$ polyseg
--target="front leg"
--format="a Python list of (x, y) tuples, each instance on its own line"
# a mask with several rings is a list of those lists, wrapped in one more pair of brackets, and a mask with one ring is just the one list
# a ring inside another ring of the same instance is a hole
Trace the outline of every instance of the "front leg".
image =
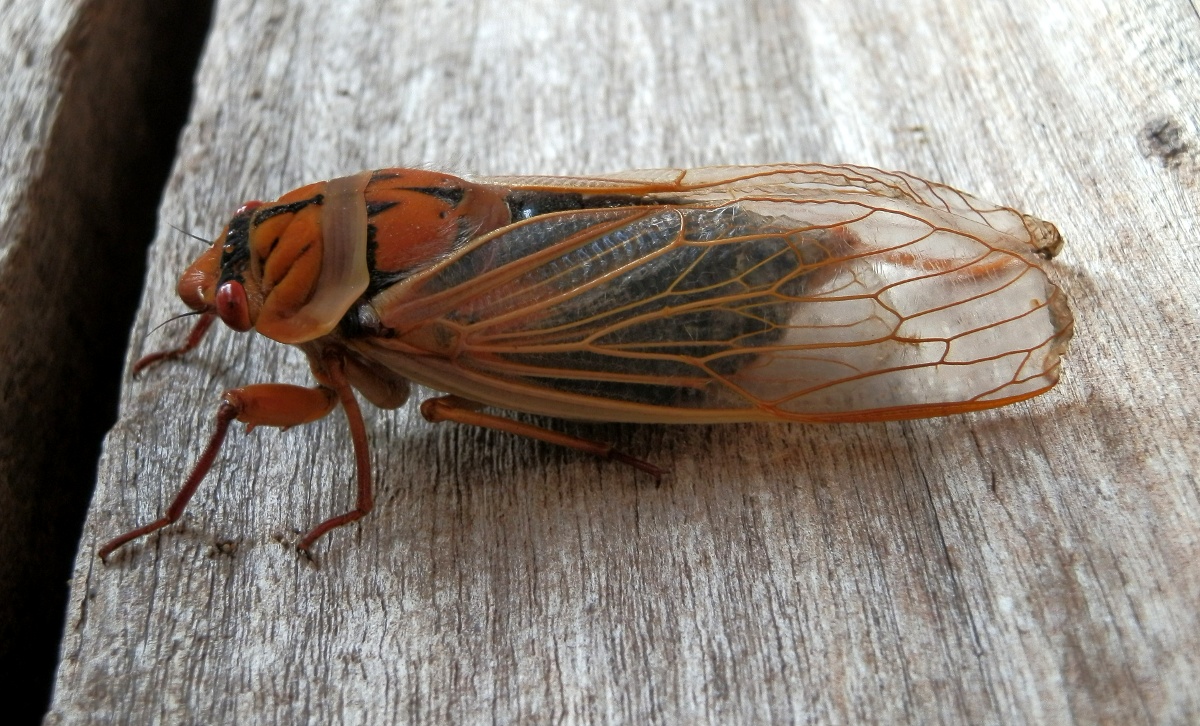
[(216, 315), (212, 313), (202, 313), (189, 335), (185, 343), (175, 348), (161, 351), (143, 356), (134, 363), (132, 369), (132, 374), (135, 378), (148, 367), (169, 360), (176, 359), (196, 348), (208, 332), (216, 319)]
[[(100, 558), (106, 561), (109, 555), (124, 544), (163, 528), (178, 520), (199, 485), (212, 466), (230, 425), (235, 420), (246, 423), (248, 430), (258, 425), (277, 426), (284, 429), (320, 419), (331, 411), (341, 396), (340, 392), (324, 385), (311, 388), (282, 384), (257, 384), (225, 391), (217, 413), (215, 430), (200, 458), (163, 517), (118, 536), (101, 547), (98, 552)], [(361, 428), (361, 417), (355, 404), (354, 410)], [(367, 477), (369, 493), (369, 472)]]

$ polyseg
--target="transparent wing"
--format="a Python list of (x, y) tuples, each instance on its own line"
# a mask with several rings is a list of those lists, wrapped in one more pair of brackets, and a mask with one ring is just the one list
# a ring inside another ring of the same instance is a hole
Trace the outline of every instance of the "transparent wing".
[(641, 421), (868, 420), (936, 415), (991, 407), (1036, 395), (1054, 386), (1073, 322), (1065, 299), (1040, 268), (1037, 255), (1054, 253), (1062, 241), (1048, 224), (911, 177), (850, 167), (776, 166), (654, 171), (600, 179), (502, 180), (517, 188), (593, 189), (641, 195), (646, 205), (565, 212), (535, 217), (474, 241), (455, 255), (390, 291), (377, 307), (382, 320), (397, 330), (396, 338), (362, 343), (361, 352), (427, 385), (497, 406), (574, 418)]

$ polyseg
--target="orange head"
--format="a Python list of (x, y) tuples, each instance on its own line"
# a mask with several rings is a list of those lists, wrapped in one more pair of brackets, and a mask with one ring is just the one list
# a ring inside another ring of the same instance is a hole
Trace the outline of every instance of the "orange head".
[(214, 313), (236, 331), (253, 329), (282, 343), (300, 344), (331, 333), (356, 302), (432, 263), (473, 237), (509, 222), (509, 212), (502, 196), (490, 188), (440, 173), (419, 170), (387, 169), (312, 184), (290, 192), (274, 202), (247, 202), (235, 213), (218, 240), (182, 274), (176, 290), (183, 301), (194, 310)]
[(180, 298), (194, 310), (214, 313), (233, 330), (245, 331), (255, 328), (272, 338), (271, 333), (284, 333), (281, 342), (300, 342), (325, 334), (324, 326), (282, 325), (315, 296), (325, 250), (321, 224), (323, 196), (316, 188), (322, 184), (309, 186), (291, 193), (273, 203), (249, 202), (239, 208), (211, 248), (201, 255), (181, 276), (177, 288)]

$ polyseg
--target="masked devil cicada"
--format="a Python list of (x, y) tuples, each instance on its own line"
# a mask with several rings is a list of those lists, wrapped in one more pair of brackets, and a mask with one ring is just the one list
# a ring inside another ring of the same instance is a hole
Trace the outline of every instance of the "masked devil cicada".
[(1055, 385), (1073, 324), (1067, 300), (1041, 267), (1063, 244), (1053, 225), (911, 176), (856, 166), (782, 165), (641, 171), (594, 177), (462, 178), (424, 170), (384, 169), (304, 186), (270, 203), (248, 202), (180, 280), (178, 294), (202, 318), (186, 346), (140, 360), (138, 368), (194, 347), (215, 317), (237, 331), (252, 330), (305, 351), (318, 384), (315, 388), (263, 383), (225, 392), (215, 435), (165, 517), (112, 540), (99, 551), (103, 558), (123, 544), (175, 521), (209, 468), (231, 422), (287, 427), (316, 420), (340, 405), (348, 417), (356, 453), (358, 492), (356, 508), (319, 524), (297, 544), (303, 552), (329, 530), (360, 518), (373, 506), (367, 437), (355, 393), (387, 409), (406, 402), (410, 380), (448, 395), (425, 400), (420, 411), (430, 421), (450, 420), (508, 431), (612, 458), (658, 475), (656, 467), (597, 443), (486, 412), (498, 408), (564, 418), (622, 422), (869, 421), (945, 415), (994, 407), (1034, 397)]

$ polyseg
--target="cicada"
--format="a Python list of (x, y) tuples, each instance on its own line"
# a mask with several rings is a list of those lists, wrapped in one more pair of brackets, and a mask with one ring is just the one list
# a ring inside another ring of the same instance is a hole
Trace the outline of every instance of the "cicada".
[(1059, 251), (1064, 241), (1052, 224), (909, 175), (853, 166), (781, 165), (636, 171), (603, 176), (464, 178), (426, 170), (382, 169), (304, 186), (269, 203), (249, 202), (239, 209), (214, 243), (180, 277), (178, 295), (200, 318), (186, 345), (141, 359), (134, 370), (194, 348), (216, 317), (238, 332), (252, 330), (305, 352), (317, 386), (257, 384), (224, 392), (212, 439), (164, 517), (105, 543), (99, 556), (177, 520), (213, 461), (231, 423), (287, 427), (318, 420), (340, 406), (349, 422), (357, 466), (357, 500), (353, 509), (316, 525), (296, 546), (305, 554), (321, 536), (370, 512), (373, 500), (367, 435), (356, 394), (385, 409), (405, 404), (411, 381), (442, 393), (419, 406), (424, 418), (488, 427), (575, 448), (659, 474), (659, 468), (610, 447), (488, 411), (496, 408), (567, 419), (636, 423), (859, 422), (947, 415), (1004, 405), (1039, 395), (1055, 385), (1074, 322), (1067, 301), (1040, 265)]

